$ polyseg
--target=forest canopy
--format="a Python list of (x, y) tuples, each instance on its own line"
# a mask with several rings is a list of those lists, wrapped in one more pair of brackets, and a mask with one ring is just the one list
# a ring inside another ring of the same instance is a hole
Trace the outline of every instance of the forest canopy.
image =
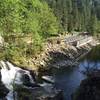
[(5, 34), (12, 34), (16, 33), (14, 34), (21, 33), (39, 33), (40, 35), (43, 34), (52, 34), (57, 32), (58, 28), (58, 27), (57, 23), (56, 18), (52, 12), (52, 11), (45, 2), (41, 2), (38, 0), (0, 0), (0, 30), (3, 34), (7, 35)]
[(70, 31), (68, 32), (75, 31), (87, 31), (91, 33), (100, 33), (100, 0), (46, 0), (50, 7), (53, 9), (54, 13), (56, 16), (60, 24), (60, 28), (61, 27), (63, 31)]

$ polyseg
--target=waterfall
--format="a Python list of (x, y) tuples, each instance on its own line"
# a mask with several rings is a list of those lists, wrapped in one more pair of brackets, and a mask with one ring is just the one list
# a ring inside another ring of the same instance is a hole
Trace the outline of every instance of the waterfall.
[[(28, 78), (30, 83), (35, 83), (33, 79), (32, 80), (32, 76), (31, 76), (29, 71), (25, 70), (22, 69), (16, 66), (15, 66), (9, 62), (7, 61), (0, 61), (1, 73), (1, 80), (2, 82), (6, 87), (7, 88), (10, 90), (13, 90), (13, 84), (22, 85), (23, 85), (23, 77), (25, 82), (25, 78)], [(28, 77), (25, 77), (26, 76)]]
[(32, 90), (32, 92), (37, 93), (40, 91), (42, 91), (45, 95), (45, 93), (48, 94), (46, 93), (51, 93), (53, 88), (51, 87), (53, 87), (52, 83), (52, 79), (51, 78), (47, 76), (43, 77), (44, 78), (44, 82), (40, 84), (38, 83), (36, 83), (34, 72), (32, 76), (31, 73), (31, 72), (27, 70), (19, 68), (19, 67), (7, 61), (0, 61), (0, 69), (1, 77), (1, 81), (9, 91), (9, 92), (6, 96), (5, 98), (8, 100), (17, 100), (18, 95), (19, 93), (18, 91), (22, 92), (20, 91), (21, 87), (22, 89), (26, 89), (27, 91)]

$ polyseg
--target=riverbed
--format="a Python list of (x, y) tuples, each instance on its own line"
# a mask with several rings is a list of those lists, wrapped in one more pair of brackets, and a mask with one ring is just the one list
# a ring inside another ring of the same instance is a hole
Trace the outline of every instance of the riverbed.
[(62, 89), (64, 94), (64, 100), (71, 100), (71, 98), (72, 94), (73, 94), (80, 84), (81, 81), (86, 78), (86, 74), (85, 76), (82, 72), (86, 70), (87, 66), (89, 68), (100, 68), (100, 46), (96, 46), (98, 47), (94, 47), (86, 56), (81, 59), (80, 58), (79, 65), (75, 67), (66, 68), (66, 69), (57, 70), (53, 70), (53, 75), (55, 78), (55, 83), (56, 81), (55, 86), (55, 87), (59, 89)]

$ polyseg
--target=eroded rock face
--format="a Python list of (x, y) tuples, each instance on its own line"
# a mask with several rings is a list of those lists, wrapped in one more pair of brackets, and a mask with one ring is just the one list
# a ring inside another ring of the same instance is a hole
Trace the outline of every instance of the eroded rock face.
[(82, 81), (79, 88), (74, 95), (72, 100), (100, 100), (100, 77), (95, 77), (97, 76), (93, 77), (90, 77)]

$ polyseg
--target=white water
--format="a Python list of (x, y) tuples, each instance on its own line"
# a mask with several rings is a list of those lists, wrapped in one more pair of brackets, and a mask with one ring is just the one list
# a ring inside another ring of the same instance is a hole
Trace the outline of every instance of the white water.
[(29, 71), (27, 71), (15, 66), (9, 62), (8, 61), (4, 62), (5, 61), (0, 61), (0, 67), (2, 68), (1, 71), (1, 80), (6, 87), (7, 88), (10, 90), (13, 90), (13, 85), (15, 84), (22, 85), (23, 84), (22, 77), (22, 76), (26, 74), (26, 76), (27, 74), (29, 78), (31, 83), (34, 83), (34, 81), (31, 76)]

